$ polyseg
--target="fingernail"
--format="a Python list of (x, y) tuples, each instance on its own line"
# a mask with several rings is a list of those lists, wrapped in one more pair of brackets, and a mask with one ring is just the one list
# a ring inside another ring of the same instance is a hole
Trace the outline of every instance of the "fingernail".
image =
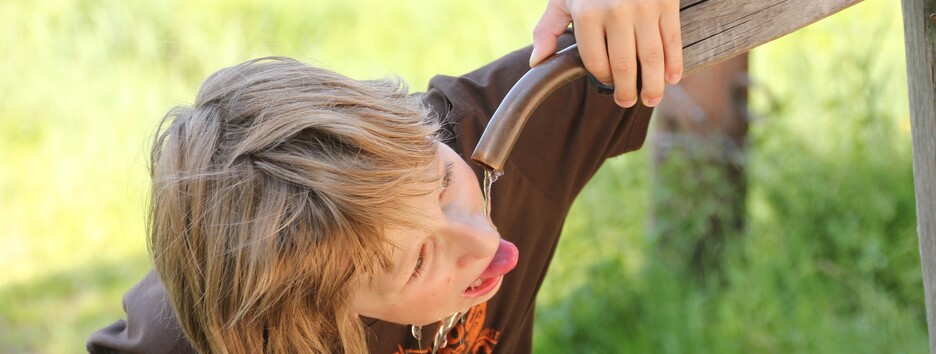
[(649, 107), (654, 107), (659, 104), (659, 103), (661, 100), (661, 98), (657, 97), (659, 98), (654, 98), (646, 100), (645, 101), (645, 105)]
[(668, 83), (672, 84), (676, 84), (679, 82), (681, 74), (669, 74), (666, 79)]
[(535, 50), (531, 53), (531, 56), (529, 60), (529, 65), (531, 68), (535, 66), (536, 62), (534, 61), (536, 58), (537, 54)]
[(630, 99), (632, 100), (628, 100), (621, 103), (621, 106), (627, 108), (631, 107), (635, 105), (637, 100), (635, 99)]

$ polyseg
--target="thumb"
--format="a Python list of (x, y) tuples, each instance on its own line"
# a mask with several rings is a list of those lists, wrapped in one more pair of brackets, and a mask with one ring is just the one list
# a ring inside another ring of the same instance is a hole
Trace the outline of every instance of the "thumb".
[(557, 40), (559, 36), (565, 32), (572, 20), (571, 16), (563, 6), (562, 1), (549, 1), (546, 9), (534, 28), (533, 35), (533, 49), (530, 61), (530, 66), (534, 67), (545, 59), (554, 54), (557, 48)]

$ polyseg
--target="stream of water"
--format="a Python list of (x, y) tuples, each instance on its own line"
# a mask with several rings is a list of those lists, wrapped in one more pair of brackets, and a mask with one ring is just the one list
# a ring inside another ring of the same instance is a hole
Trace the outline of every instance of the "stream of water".
[[(459, 323), (464, 324), (464, 318), (467, 312), (458, 312), (442, 320), (438, 330), (434, 337), (432, 350), (431, 353), (436, 354), (439, 348), (443, 348), (447, 345), (446, 335)], [(484, 198), (484, 212), (486, 216), (491, 217), (492, 205), (492, 197), (491, 192), (493, 183), (501, 176), (504, 175), (502, 171), (497, 170), (485, 167), (482, 190)], [(421, 335), (418, 336), (414, 329), (414, 336), (419, 340)]]
[(483, 182), (483, 191), (485, 206), (484, 212), (489, 218), (491, 217), (492, 199), (491, 191), (493, 183), (501, 176), (503, 175), (503, 171), (501, 171), (490, 168), (485, 167), (485, 170)]

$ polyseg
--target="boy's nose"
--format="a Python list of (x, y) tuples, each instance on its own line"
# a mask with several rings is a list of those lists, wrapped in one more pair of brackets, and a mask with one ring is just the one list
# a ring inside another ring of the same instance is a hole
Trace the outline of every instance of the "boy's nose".
[(456, 233), (458, 245), (457, 249), (462, 253), (458, 259), (458, 267), (476, 266), (476, 262), (483, 260), (487, 260), (495, 254), (500, 240), (500, 236), (487, 217), (476, 217), (461, 223), (457, 227), (458, 232)]

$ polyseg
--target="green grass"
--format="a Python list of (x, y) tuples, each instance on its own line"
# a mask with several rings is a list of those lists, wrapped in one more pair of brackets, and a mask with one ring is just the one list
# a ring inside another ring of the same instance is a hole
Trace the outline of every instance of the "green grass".
[[(536, 343), (538, 352), (592, 351), (597, 352), (925, 352), (926, 340), (919, 258), (916, 247), (905, 78), (899, 4), (883, 0), (869, 1), (752, 53), (753, 103), (759, 119), (752, 124), (749, 164), (748, 230), (726, 255), (728, 287), (716, 288), (684, 281), (686, 275), (656, 258), (645, 227), (651, 198), (647, 149), (610, 162), (587, 189), (567, 222), (566, 233), (540, 301)], [(544, 2), (309, 1), (89, 1), (37, 0), (0, 3), (0, 148), (0, 348), (0, 352), (81, 352), (88, 333), (122, 316), (120, 298), (150, 267), (144, 240), (144, 212), (147, 183), (146, 152), (155, 123), (171, 106), (191, 101), (199, 83), (216, 69), (262, 55), (288, 55), (359, 78), (400, 75), (419, 91), (434, 73), (461, 74), (528, 42)]]

